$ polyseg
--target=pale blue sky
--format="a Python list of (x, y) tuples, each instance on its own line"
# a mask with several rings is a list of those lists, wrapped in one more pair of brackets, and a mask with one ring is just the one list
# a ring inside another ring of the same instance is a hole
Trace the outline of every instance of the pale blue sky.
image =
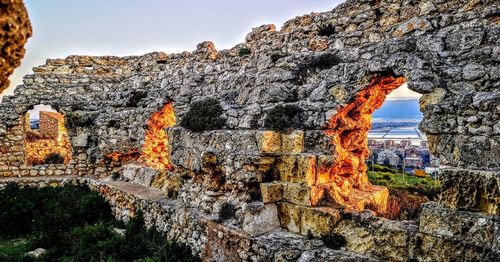
[(33, 28), (33, 35), (26, 46), (27, 51), (21, 65), (10, 78), (12, 83), (6, 93), (11, 93), (14, 86), (21, 83), (22, 76), (32, 73), (32, 68), (45, 63), (46, 58), (63, 58), (73, 54), (84, 55), (140, 55), (155, 51), (163, 51), (169, 53), (194, 50), (198, 43), (208, 40), (213, 41), (218, 49), (226, 49), (243, 42), (246, 35), (254, 27), (264, 24), (274, 23), (279, 29), (284, 22), (298, 15), (331, 10), (342, 1), (336, 0), (254, 0), (250, 1), (218, 0), (205, 1), (201, 0), (25, 0)]

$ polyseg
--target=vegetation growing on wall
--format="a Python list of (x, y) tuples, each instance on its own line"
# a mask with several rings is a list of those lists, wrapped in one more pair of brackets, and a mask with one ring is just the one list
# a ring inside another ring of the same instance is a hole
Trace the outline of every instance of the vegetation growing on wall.
[(225, 124), (225, 119), (221, 117), (223, 109), (218, 100), (213, 98), (208, 98), (208, 99), (192, 103), (189, 110), (181, 120), (181, 126), (191, 131), (196, 132), (202, 132), (208, 130), (215, 130), (223, 128)]
[(89, 117), (84, 116), (74, 112), (72, 112), (65, 115), (65, 124), (66, 128), (71, 129), (73, 129), (79, 127), (89, 127), (93, 125), (93, 120)]
[[(199, 259), (192, 256), (190, 248), (168, 241), (157, 230), (146, 230), (141, 212), (127, 224), (114, 220), (109, 204), (97, 193), (84, 186), (45, 187), (40, 189), (30, 188), (20, 188), (16, 185), (11, 184), (0, 192), (0, 254), (0, 261), (151, 261), (198, 261)], [(42, 247), (48, 251), (38, 259), (30, 259), (23, 256), (27, 252)], [(123, 236), (116, 233), (115, 228), (122, 228), (126, 230)]]
[(278, 61), (278, 60), (287, 56), (287, 54), (282, 52), (275, 52), (270, 55), (271, 62), (272, 61), (274, 63)]
[(375, 164), (369, 167), (368, 176), (369, 181), (373, 184), (386, 186), (390, 190), (390, 195), (387, 212), (382, 216), (392, 219), (409, 220), (416, 219), (420, 211), (420, 206), (424, 203), (430, 200), (435, 200), (437, 196), (441, 186), (440, 182), (429, 177), (422, 178), (413, 176), (407, 173), (403, 174), (397, 170), (392, 168)]
[(302, 109), (294, 105), (286, 105), (284, 106), (278, 106), (269, 111), (266, 116), (264, 124), (264, 128), (276, 131), (285, 131), (291, 128), (301, 128), (300, 113), (304, 112)]
[(240, 48), (239, 51), (239, 56), (241, 57), (246, 56), (251, 54), (251, 50), (247, 48)]
[(328, 25), (324, 25), (319, 28), (318, 33), (319, 36), (331, 36), (335, 34), (335, 26), (334, 26), (331, 24), (326, 24)]

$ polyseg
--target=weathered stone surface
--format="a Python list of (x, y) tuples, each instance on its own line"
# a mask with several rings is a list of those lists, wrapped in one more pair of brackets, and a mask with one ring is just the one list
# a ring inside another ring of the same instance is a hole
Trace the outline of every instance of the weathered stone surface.
[(440, 207), (432, 203), (428, 203), (423, 208), (420, 219), (419, 231), (425, 234), (457, 241), (466, 241), (466, 242), (480, 247), (491, 248), (496, 240), (495, 237), (495, 225), (500, 222), (493, 217), (476, 213), (446, 209)]
[(279, 227), (278, 214), (277, 208), (275, 204), (266, 204), (260, 203), (251, 203), (243, 205), (243, 212), (245, 213), (242, 228), (244, 232), (253, 237), (267, 233)]
[[(446, 171), (442, 174), (443, 192), (439, 202), (445, 207), (484, 212), (486, 221), (495, 221), (490, 215), (498, 215), (498, 180), (495, 174), (500, 164), (498, 68), (500, 61), (498, 7), (494, 1), (380, 1), (370, 2), (349, 0), (331, 11), (301, 16), (286, 22), (279, 32), (271, 24), (257, 28), (248, 35), (245, 42), (227, 50), (217, 50), (212, 42), (202, 42), (195, 51), (178, 54), (155, 53), (131, 57), (105, 57), (71, 56), (64, 59), (50, 59), (25, 78), (13, 96), (5, 96), (0, 106), (0, 177), (22, 176), (20, 181), (45, 187), (53, 182), (40, 176), (69, 174), (92, 175), (91, 186), (109, 200), (117, 217), (127, 221), (139, 208), (144, 210), (147, 223), (164, 231), (169, 237), (191, 246), (208, 260), (242, 261), (319, 261), (339, 259), (365, 260), (369, 259), (348, 252), (327, 250), (315, 241), (277, 230), (252, 238), (243, 232), (245, 204), (258, 201), (277, 203), (277, 215), (282, 227), (298, 234), (333, 232), (346, 236), (348, 250), (366, 254), (376, 259), (398, 261), (415, 259), (423, 261), (472, 260), (495, 260), (499, 245), (498, 237), (491, 237), (478, 229), (480, 224), (473, 213), (452, 214), (456, 221), (445, 221), (441, 215), (452, 211), (425, 211), (420, 230), (410, 223), (385, 221), (362, 213), (366, 218), (344, 216), (340, 222), (336, 213), (328, 217), (311, 206), (311, 188), (327, 189), (318, 185), (333, 181), (324, 167), (330, 167), (334, 157), (352, 153), (346, 145), (355, 140), (360, 146), (366, 137), (357, 134), (359, 122), (344, 121), (336, 130), (354, 139), (335, 139), (328, 125), (342, 110), (362, 96), (376, 77), (388, 75), (406, 81), (410, 89), (423, 94), (421, 109), (424, 115), (420, 128), (426, 133), (432, 152), (443, 164), (463, 171)], [(69, 165), (34, 167), (25, 165), (23, 125), (19, 120), (27, 110), (38, 103), (51, 104), (66, 114), (71, 112), (94, 121), (92, 126), (69, 130), (75, 157)], [(192, 103), (207, 97), (217, 98), (223, 109), (224, 129), (194, 133), (178, 126), (164, 130), (169, 142), (160, 152), (170, 153), (173, 169), (158, 173), (146, 171), (141, 164), (136, 170), (128, 170), (125, 164), (138, 162), (151, 116), (172, 101), (176, 120), (182, 120)], [(267, 113), (278, 105), (298, 106), (302, 112), (293, 121), (296, 130), (284, 134), (263, 130)], [(387, 189), (380, 188), (371, 196), (357, 187), (342, 196), (354, 200), (361, 210), (374, 199), (387, 197)], [(235, 217), (221, 223), (214, 221), (222, 205), (227, 203), (234, 205)], [(116, 172), (136, 183), (97, 180)], [(318, 31), (327, 24), (334, 28), (333, 36), (319, 36)], [(348, 171), (360, 166), (360, 160), (342, 163)], [(281, 180), (281, 186), (261, 188), (260, 183)], [(339, 207), (324, 194), (320, 204)], [(88, 134), (87, 143), (76, 137), (81, 132)], [(498, 222), (493, 222), (494, 236), (499, 236)], [(487, 245), (480, 244), (478, 235), (488, 240)], [(466, 231), (469, 221), (474, 232)], [(263, 212), (268, 219), (274, 211)], [(369, 130), (369, 121), (360, 126)], [(458, 227), (464, 230), (457, 238)], [(247, 226), (254, 221), (247, 217)], [(359, 184), (366, 181), (360, 176)], [(204, 161), (209, 154), (211, 161)]]
[(296, 154), (301, 153), (304, 149), (304, 132), (302, 131), (294, 131), (290, 133), (283, 133), (281, 137), (281, 147), (282, 153), (287, 154)]
[(310, 235), (318, 237), (332, 233), (337, 223), (341, 220), (341, 216), (339, 211), (335, 209), (326, 207), (321, 208), (317, 208), (311, 207), (312, 208), (303, 207), (301, 214), (301, 234), (305, 236), (310, 236)]
[(283, 200), (287, 202), (297, 204), (297, 205), (310, 206), (311, 204), (311, 190), (309, 187), (305, 187), (301, 184), (291, 183), (283, 183)]
[(317, 163), (317, 156), (308, 154), (302, 154), (300, 155), (285, 155), (280, 157), (277, 161), (276, 165), (277, 171), (281, 180), (287, 182), (305, 184), (310, 185), (314, 184), (316, 175)]
[(281, 183), (261, 183), (260, 186), (261, 193), (262, 197), (262, 201), (265, 203), (274, 203), (282, 200), (283, 198), (283, 184)]
[(5, 0), (1, 2), (0, 37), (0, 64), (0, 93), (9, 86), (10, 81), (7, 79), (13, 72), (16, 67), (19, 66), (25, 52), (24, 46), (28, 39), (32, 34), (32, 29), (27, 12), (22, 0)]
[(287, 203), (279, 203), (278, 206), (278, 216), (282, 227), (292, 232), (296, 233), (300, 233), (301, 231), (301, 221), (302, 211), (299, 206), (293, 204)]
[(262, 153), (281, 153), (281, 135), (279, 132), (269, 131), (263, 131), (257, 133), (257, 142), (259, 150)]
[(496, 171), (486, 171), (459, 169), (448, 168), (441, 171), (442, 190), (439, 199), (439, 203), (446, 207), (463, 209), (483, 212), (487, 214), (498, 215), (500, 214), (500, 173)]

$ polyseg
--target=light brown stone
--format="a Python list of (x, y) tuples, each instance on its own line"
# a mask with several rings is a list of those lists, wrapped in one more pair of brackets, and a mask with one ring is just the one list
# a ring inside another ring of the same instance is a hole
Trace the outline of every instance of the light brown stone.
[(335, 209), (326, 207), (315, 208), (313, 207), (302, 207), (301, 218), (301, 234), (305, 236), (312, 235), (318, 237), (332, 233), (335, 226), (341, 220), (341, 216), (339, 211)]
[(311, 192), (310, 188), (301, 184), (291, 183), (284, 183), (283, 192), (283, 199), (284, 201), (300, 205), (309, 206), (311, 205)]
[(293, 204), (287, 203), (279, 203), (278, 206), (278, 216), (280, 221), (281, 227), (295, 233), (300, 233), (301, 231), (301, 211), (299, 207), (299, 206)]
[(283, 156), (278, 160), (277, 167), (276, 165), (281, 180), (284, 181), (294, 183), (299, 183), (309, 185), (315, 184), (316, 168), (316, 155), (300, 154), (302, 155), (297, 155)]
[(262, 197), (262, 201), (265, 203), (271, 203), (281, 201), (283, 197), (283, 184), (277, 183), (261, 183), (260, 186)]
[(260, 152), (265, 154), (280, 153), (281, 151), (281, 134), (277, 132), (271, 131), (259, 131), (261, 132), (257, 132), (256, 136), (258, 147)]
[(295, 154), (302, 153), (304, 149), (304, 132), (302, 131), (293, 131), (290, 133), (286, 134), (282, 134), (281, 139), (282, 153), (287, 154)]

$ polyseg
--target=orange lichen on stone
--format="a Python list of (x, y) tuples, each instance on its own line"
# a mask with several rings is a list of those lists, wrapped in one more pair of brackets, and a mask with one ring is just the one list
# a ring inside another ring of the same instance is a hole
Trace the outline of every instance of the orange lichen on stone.
[(107, 155), (106, 156), (106, 157), (114, 162), (118, 162), (122, 164), (130, 162), (134, 160), (136, 160), (140, 157), (140, 153), (138, 151), (134, 150), (133, 151), (126, 153), (114, 152)]
[(364, 160), (370, 155), (367, 142), (368, 133), (371, 127), (372, 113), (377, 109), (381, 107), (387, 95), (406, 81), (404, 77), (378, 76), (372, 79), (368, 87), (361, 91), (352, 102), (340, 109), (338, 113), (329, 120), (326, 126), (326, 134), (331, 137), (332, 142), (335, 146), (334, 157), (319, 159), (316, 182), (311, 191), (311, 201), (313, 205), (320, 205), (331, 202), (337, 203), (349, 209), (360, 210), (368, 208), (381, 213), (387, 209), (388, 190), (384, 187), (371, 185), (366, 174), (367, 167)]
[(144, 144), (142, 148), (142, 153), (140, 159), (148, 166), (160, 170), (168, 170), (172, 168), (170, 156), (170, 146), (168, 134), (165, 129), (176, 125), (176, 120), (172, 101), (166, 105), (159, 111), (153, 114), (149, 121)]

